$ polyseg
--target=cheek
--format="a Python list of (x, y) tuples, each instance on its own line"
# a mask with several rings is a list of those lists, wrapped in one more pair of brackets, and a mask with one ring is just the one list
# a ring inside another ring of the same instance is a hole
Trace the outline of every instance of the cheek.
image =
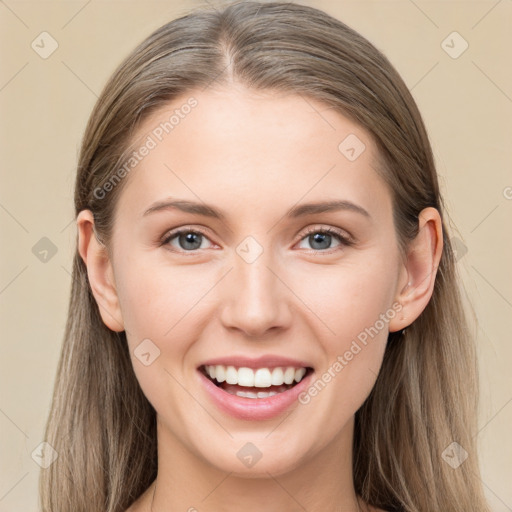
[(320, 321), (316, 321), (318, 328), (316, 339), (322, 346), (324, 357), (317, 375), (317, 385), (304, 398), (304, 404), (310, 399), (316, 401), (315, 396), (322, 395), (324, 400), (317, 401), (317, 407), (328, 406), (337, 413), (332, 415), (335, 425), (347, 418), (340, 418), (348, 412), (353, 413), (360, 407), (372, 389), (381, 366), (388, 336), (389, 322), (397, 313), (392, 306), (394, 298), (396, 275), (393, 271), (393, 261), (386, 262), (381, 260), (376, 265), (368, 261), (367, 264), (341, 268), (328, 267), (310, 272), (307, 281), (297, 281), (297, 293)]
[[(138, 381), (145, 395), (157, 411), (173, 410), (177, 420), (180, 411), (184, 410), (189, 398), (179, 385), (190, 370), (188, 355), (191, 344), (198, 338), (197, 316), (204, 313), (200, 299), (206, 294), (211, 287), (207, 273), (189, 267), (158, 264), (142, 257), (127, 259), (117, 266), (116, 279), (118, 294), (133, 366)], [(142, 354), (150, 353), (145, 362)]]
[[(377, 262), (369, 260), (356, 264), (310, 267), (306, 273), (307, 279), (294, 279), (294, 291), (323, 324), (325, 335), (321, 338), (332, 344), (332, 348), (343, 348), (345, 342), (356, 337), (359, 333), (375, 324), (381, 314), (386, 312), (391, 306), (395, 292), (396, 275), (392, 261), (381, 260)], [(387, 334), (387, 323), (384, 330)]]
[(142, 256), (138, 258), (132, 258), (123, 262), (118, 268), (116, 279), (121, 310), (127, 331), (132, 333), (133, 337), (147, 337), (161, 340), (170, 336), (183, 323), (190, 323), (190, 318), (194, 313), (194, 306), (206, 293), (211, 286), (207, 272), (202, 272), (198, 267), (173, 265)]

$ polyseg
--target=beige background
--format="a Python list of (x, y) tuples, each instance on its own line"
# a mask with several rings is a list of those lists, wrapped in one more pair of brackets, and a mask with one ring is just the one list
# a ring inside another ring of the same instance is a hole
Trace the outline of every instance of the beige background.
[[(41, 442), (66, 318), (72, 254), (76, 227), (73, 221), (72, 192), (78, 147), (88, 116), (105, 81), (122, 58), (156, 27), (206, 2), (80, 1), (44, 2), (6, 0), (0, 3), (1, 58), (0, 63), (1, 149), (0, 230), (2, 254), (0, 263), (1, 367), (0, 428), (1, 436), (0, 511), (37, 511), (37, 482), (39, 467), (30, 456)], [(512, 1), (422, 1), (418, 0), (342, 1), (299, 1), (323, 9), (361, 32), (389, 57), (410, 87), (427, 123), (451, 217), (458, 230), (459, 266), (479, 320), (478, 338), (482, 389), (479, 439), (484, 488), (495, 512), (512, 511), (512, 443), (509, 437), (512, 423), (511, 332), (512, 295), (510, 222), (512, 210), (512, 71), (510, 56), (512, 45)], [(31, 48), (31, 42), (50, 48), (48, 36), (37, 37), (45, 30), (58, 42), (58, 49), (45, 60)], [(462, 49), (466, 40), (470, 47), (457, 58), (450, 57)]]

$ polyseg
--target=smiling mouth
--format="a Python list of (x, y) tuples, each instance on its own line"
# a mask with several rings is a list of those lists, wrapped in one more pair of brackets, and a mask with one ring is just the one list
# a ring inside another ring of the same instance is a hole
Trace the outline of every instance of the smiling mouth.
[(284, 392), (292, 388), (308, 375), (313, 372), (313, 368), (309, 367), (289, 367), (259, 368), (255, 369), (244, 367), (239, 367), (219, 365), (203, 365), (198, 369), (201, 373), (218, 387), (230, 394), (245, 398), (257, 399), (270, 397)]

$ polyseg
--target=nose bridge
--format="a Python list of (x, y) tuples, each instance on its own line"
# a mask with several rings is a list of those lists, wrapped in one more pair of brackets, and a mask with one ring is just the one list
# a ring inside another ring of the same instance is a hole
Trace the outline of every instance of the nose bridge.
[(286, 288), (277, 276), (280, 272), (275, 270), (277, 266), (270, 249), (264, 249), (262, 245), (252, 237), (247, 237), (236, 249), (233, 260), (233, 269), (230, 273), (229, 287), (223, 308), (222, 320), (226, 327), (235, 327), (251, 335), (262, 335), (271, 328), (285, 325), (290, 318), (286, 295)]

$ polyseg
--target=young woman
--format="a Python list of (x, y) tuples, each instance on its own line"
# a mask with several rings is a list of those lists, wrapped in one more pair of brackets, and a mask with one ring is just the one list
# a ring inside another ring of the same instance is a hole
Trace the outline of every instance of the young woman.
[(463, 311), (432, 153), (422, 119), (408, 89), (387, 59), (361, 35), (319, 10), (290, 3), (242, 2), (217, 10), (200, 10), (164, 25), (132, 52), (107, 83), (87, 126), (78, 166), (75, 200), (78, 233), (69, 316), (45, 439), (59, 456), (41, 475), (42, 510), (49, 512), (328, 511), (486, 512), (475, 447), (477, 388), (475, 353)]

